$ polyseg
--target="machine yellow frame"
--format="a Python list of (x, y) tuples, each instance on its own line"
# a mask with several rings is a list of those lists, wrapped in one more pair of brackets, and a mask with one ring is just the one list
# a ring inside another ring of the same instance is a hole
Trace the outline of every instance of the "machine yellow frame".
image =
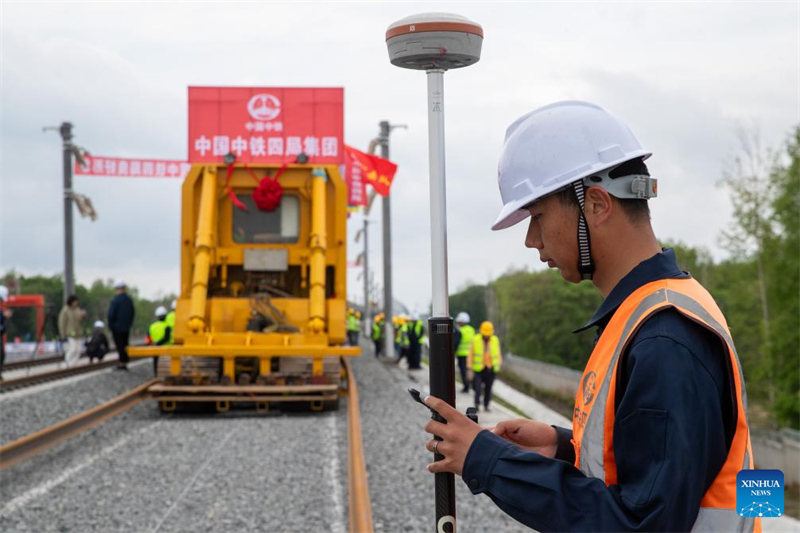
[[(177, 305), (173, 346), (129, 347), (130, 357), (170, 356), (170, 376), (182, 374), (182, 356), (222, 358), (222, 374), (234, 384), (236, 358), (257, 358), (259, 376), (269, 375), (273, 357), (312, 357), (311, 377), (323, 376), (323, 357), (355, 356), (360, 354), (360, 348), (342, 346), (345, 340), (346, 280), (346, 187), (336, 165), (291, 164), (286, 166), (279, 179), (286, 195), (297, 195), (299, 202), (299, 235), (296, 243), (262, 244), (233, 242), (233, 205), (228, 194), (228, 185), (236, 194), (250, 194), (257, 186), (252, 173), (263, 175), (265, 169), (274, 173), (282, 166), (265, 164), (235, 165), (228, 182), (228, 167), (223, 164), (194, 164), (184, 181), (182, 191), (181, 264), (181, 290)], [(271, 302), (298, 331), (294, 333), (266, 333), (246, 330), (251, 310), (249, 298), (238, 296), (236, 282), (229, 283), (228, 274), (231, 267), (244, 267), (246, 250), (271, 250), (287, 250), (288, 266), (299, 267), (303, 295), (271, 298)], [(224, 295), (209, 295), (209, 287), (213, 279), (216, 292)]]

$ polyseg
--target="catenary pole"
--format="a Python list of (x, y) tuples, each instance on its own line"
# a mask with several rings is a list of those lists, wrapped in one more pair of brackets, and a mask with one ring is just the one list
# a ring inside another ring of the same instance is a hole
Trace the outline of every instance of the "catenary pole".
[(64, 291), (63, 298), (65, 304), (68, 297), (75, 292), (74, 271), (74, 256), (72, 192), (72, 131), (73, 125), (69, 122), (63, 122), (59, 129), (63, 145), (63, 177), (65, 249), (64, 262)]
[(365, 336), (369, 335), (371, 322), (369, 296), (369, 267), (368, 254), (369, 250), (368, 239), (368, 227), (369, 223), (365, 216), (363, 223), (363, 235), (364, 239), (363, 260), (364, 292), (364, 319), (361, 326)]
[[(394, 347), (393, 308), (392, 259), (391, 236), (391, 195), (386, 195), (382, 199), (383, 274), (384, 286), (384, 312), (385, 316), (384, 347), (383, 355), (391, 361), (394, 357)], [(381, 149), (381, 157), (388, 160), (390, 155), (389, 139), (392, 127), (388, 121), (381, 121), (379, 138)]]

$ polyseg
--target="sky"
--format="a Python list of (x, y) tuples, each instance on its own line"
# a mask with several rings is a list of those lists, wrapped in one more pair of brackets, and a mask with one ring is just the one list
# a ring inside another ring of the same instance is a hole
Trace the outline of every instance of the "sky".
[[(524, 248), (525, 222), (499, 233), (489, 230), (501, 206), (496, 170), (506, 128), (520, 115), (557, 100), (576, 99), (597, 103), (623, 119), (653, 156), (647, 164), (659, 183), (659, 197), (650, 202), (657, 237), (706, 248), (717, 258), (726, 257), (718, 236), (732, 222), (728, 192), (718, 185), (726, 165), (738, 151), (737, 129), (757, 132), (764, 146), (779, 148), (800, 118), (800, 9), (797, 2), (674, 2), (398, 3), (27, 2), (0, 4), (0, 273), (13, 268), (25, 274), (55, 274), (63, 271), (63, 200), (60, 137), (41, 128), (72, 121), (76, 142), (95, 155), (169, 159), (187, 158), (187, 86), (321, 86), (345, 88), (345, 141), (365, 150), (382, 120), (409, 127), (392, 131), (391, 157), (399, 166), (392, 192), (392, 255), (394, 296), (412, 310), (426, 312), (431, 295), (426, 92), (425, 73), (396, 68), (388, 62), (384, 33), (389, 24), (411, 14), (435, 11), (459, 13), (483, 25), (485, 38), (480, 63), (444, 76), (447, 174), (449, 285), (451, 293), (472, 283), (484, 283), (512, 269), (541, 270), (537, 251)], [(75, 176), (73, 190), (90, 197), (100, 217), (94, 223), (75, 214), (75, 270), (78, 283), (122, 278), (149, 298), (179, 291), (180, 180)], [(378, 199), (370, 215), (369, 257), (377, 285), (382, 285), (381, 209)], [(357, 303), (364, 300), (359, 268), (349, 271), (348, 295)], [(347, 223), (351, 242), (364, 219), (357, 214)], [(348, 250), (351, 261), (362, 251), (363, 240)]]

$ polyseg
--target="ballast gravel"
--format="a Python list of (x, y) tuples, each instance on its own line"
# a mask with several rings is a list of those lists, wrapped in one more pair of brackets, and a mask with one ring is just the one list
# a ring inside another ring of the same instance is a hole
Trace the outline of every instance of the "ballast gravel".
[(152, 364), (148, 361), (131, 364), (128, 371), (116, 370), (112, 367), (89, 374), (68, 378), (61, 383), (52, 382), (29, 388), (0, 394), (0, 444), (4, 444), (49, 426), (111, 399), (130, 390), (153, 377)]
[[(147, 401), (41, 455), (3, 472), (0, 487), (0, 532), (196, 532), (261, 531), (273, 533), (311, 531), (343, 533), (349, 530), (347, 512), (347, 413), (344, 399), (339, 411), (319, 413), (279, 413), (259, 415), (250, 410), (233, 409), (227, 413), (161, 415), (153, 401)], [(374, 521), (376, 532), (425, 532), (434, 530), (433, 477), (425, 468), (432, 458), (422, 447), (428, 436), (422, 429), (429, 416), (426, 410), (411, 400), (405, 388), (415, 385), (402, 370), (366, 355), (352, 360), (359, 388), (362, 427)], [(44, 427), (115, 396), (150, 378), (153, 367), (143, 364), (128, 373), (112, 372), (16, 399), (0, 400), (4, 440)], [(459, 531), (522, 531), (526, 528), (501, 512), (486, 496), (473, 496), (461, 480), (456, 478)], [(6, 412), (15, 406), (17, 415)]]
[(271, 532), (326, 531), (347, 532), (346, 450), (347, 427), (346, 410), (335, 412), (255, 415), (252, 410), (206, 415), (159, 415), (153, 403), (139, 405), (130, 412), (35, 459), (11, 469), (4, 477), (0, 497), (0, 531), (29, 532), (199, 532), (258, 531)]
[[(353, 359), (353, 366), (359, 388), (362, 429), (374, 523), (376, 532), (420, 532), (435, 531), (434, 494), (434, 476), (425, 469), (433, 460), (432, 455), (423, 448), (430, 436), (422, 430), (431, 415), (427, 409), (412, 400), (406, 388), (413, 387), (426, 394), (420, 383), (410, 380), (406, 371), (367, 354)], [(473, 496), (460, 477), (456, 476), (456, 498), (457, 526), (459, 531), (489, 531), (495, 533), (531, 531), (504, 513), (485, 495)]]

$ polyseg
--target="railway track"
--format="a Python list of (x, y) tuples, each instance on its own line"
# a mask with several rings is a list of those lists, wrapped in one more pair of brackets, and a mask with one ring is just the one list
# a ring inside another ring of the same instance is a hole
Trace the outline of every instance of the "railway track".
[[(106, 402), (34, 433), (17, 439), (0, 447), (0, 470), (5, 470), (34, 457), (73, 437), (78, 435), (124, 412), (151, 397), (150, 388), (159, 383), (160, 379), (153, 379), (142, 384), (129, 391)], [(353, 533), (373, 533), (372, 509), (369, 494), (362, 436), (358, 391), (350, 362), (345, 357), (344, 364), (347, 376), (346, 396), (347, 400), (347, 473), (349, 530)]]
[(108, 361), (84, 365), (47, 372), (43, 372), (17, 378), (0, 381), (0, 393), (3, 393), (36, 385), (82, 374), (93, 372), (119, 364), (117, 360)]
[(3, 371), (10, 371), (17, 370), (50, 364), (56, 364), (64, 361), (64, 356), (60, 355), (47, 357), (37, 358), (3, 364)]

